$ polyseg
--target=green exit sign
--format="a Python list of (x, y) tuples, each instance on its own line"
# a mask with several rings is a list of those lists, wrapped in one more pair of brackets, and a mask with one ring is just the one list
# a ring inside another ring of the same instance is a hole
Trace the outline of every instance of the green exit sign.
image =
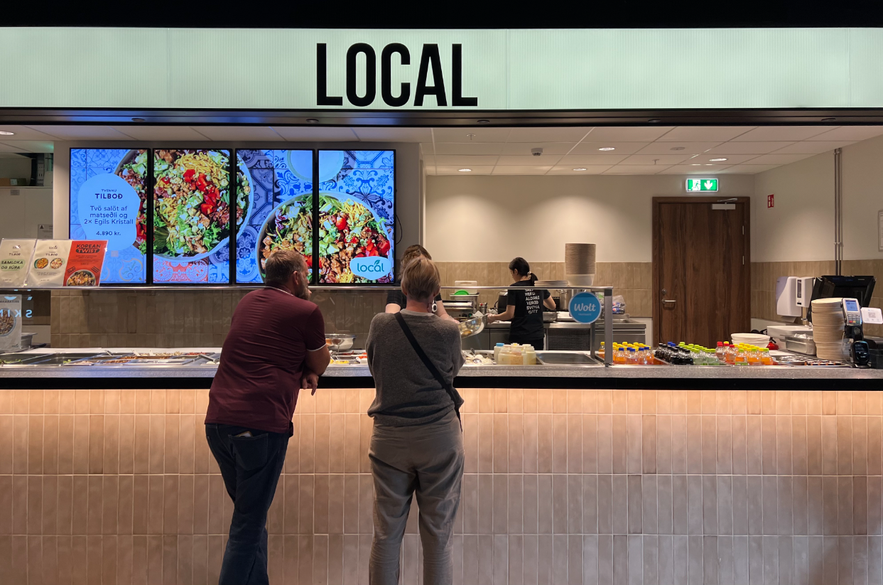
[(686, 192), (718, 192), (718, 179), (714, 178), (697, 178), (695, 179), (686, 179)]

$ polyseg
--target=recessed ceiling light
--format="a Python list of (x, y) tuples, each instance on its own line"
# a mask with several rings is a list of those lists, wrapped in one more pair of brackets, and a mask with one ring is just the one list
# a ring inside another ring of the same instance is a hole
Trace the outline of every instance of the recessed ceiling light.
[(709, 163), (705, 163), (705, 166), (714, 166), (713, 164)]
[(472, 169), (468, 168), (462, 168), (457, 170), (460, 172), (472, 172)]
[(315, 118), (310, 118), (306, 119), (307, 124), (308, 123), (313, 124), (319, 123), (319, 120)]
[(588, 169), (584, 167), (580, 167), (578, 168), (573, 168), (573, 171), (585, 171)]
[(131, 119), (133, 120), (131, 121), (136, 122), (144, 122), (145, 120), (144, 118), (136, 117), (135, 117)]
[(614, 151), (615, 149), (615, 147), (602, 147), (597, 150), (601, 151)]
[(16, 133), (13, 132), (5, 131), (0, 131), (0, 135), (5, 136), (12, 136)]
[(827, 123), (833, 122), (837, 119), (833, 117), (829, 117), (827, 118), (823, 118), (820, 122)]
[(701, 164), (699, 163), (691, 163), (691, 166), (701, 166)]
[(658, 123), (662, 121), (659, 119), (654, 118), (647, 121), (650, 123)]
[(480, 119), (476, 121), (480, 124), (486, 124), (490, 123), (490, 120), (486, 119)]
[(675, 151), (681, 151), (685, 150), (685, 147), (681, 146), (677, 146), (670, 148), (670, 150)]
[(709, 159), (710, 162), (721, 162), (729, 160), (726, 158), (712, 158), (714, 159)]

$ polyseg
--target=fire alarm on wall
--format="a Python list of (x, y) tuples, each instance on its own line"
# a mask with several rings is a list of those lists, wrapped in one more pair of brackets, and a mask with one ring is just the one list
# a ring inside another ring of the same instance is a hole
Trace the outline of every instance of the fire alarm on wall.
[(767, 207), (769, 208), (773, 208), (774, 206), (774, 194), (770, 194), (767, 198)]

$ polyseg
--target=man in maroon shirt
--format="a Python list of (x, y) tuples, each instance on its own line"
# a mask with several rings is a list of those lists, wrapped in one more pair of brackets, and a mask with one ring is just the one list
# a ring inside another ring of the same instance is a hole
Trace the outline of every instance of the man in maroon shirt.
[(293, 431), (292, 418), (300, 388), (310, 388), (315, 395), (319, 377), (331, 361), (325, 340), (324, 321), (319, 308), (309, 300), (308, 271), (304, 258), (295, 251), (276, 251), (266, 261), (266, 287), (246, 295), (236, 307), (229, 332), (224, 342), (219, 368), (211, 386), (206, 422), (207, 441), (220, 469), (234, 507), (228, 541), (221, 568), (219, 585), (268, 585), (266, 514), (272, 502), (283, 465), (289, 439)]

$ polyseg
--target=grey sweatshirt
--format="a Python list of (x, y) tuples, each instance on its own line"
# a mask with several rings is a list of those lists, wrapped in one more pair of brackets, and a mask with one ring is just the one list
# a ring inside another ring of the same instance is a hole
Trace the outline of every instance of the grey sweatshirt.
[[(454, 409), (453, 401), (420, 359), (397, 322), (394, 314), (381, 313), (375, 316), (371, 322), (366, 347), (369, 368), (376, 384), (376, 396), (367, 413), (378, 423), (395, 426), (411, 426), (431, 423), (439, 420)], [(400, 311), (418, 343), (444, 378), (452, 383), (464, 362), (461, 350), (459, 327), (454, 323), (440, 318), (432, 314), (405, 310)], [(455, 391), (458, 407), (464, 401)]]

